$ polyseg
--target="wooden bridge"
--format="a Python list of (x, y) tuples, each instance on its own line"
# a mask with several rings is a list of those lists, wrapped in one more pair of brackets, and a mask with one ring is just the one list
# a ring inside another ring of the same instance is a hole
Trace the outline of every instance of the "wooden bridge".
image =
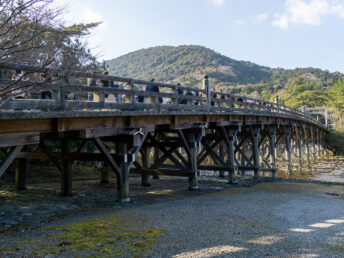
[[(254, 177), (258, 179), (263, 174), (277, 177), (277, 161), (286, 162), (290, 174), (295, 163), (302, 168), (304, 161), (307, 165), (324, 154), (324, 141), (327, 131), (327, 127), (301, 111), (272, 102), (226, 93), (211, 91), (208, 76), (204, 76), (203, 89), (193, 88), (177, 85), (73, 71), (46, 69), (31, 66), (0, 62), (0, 68), (4, 73), (15, 70), (25, 71), (26, 75), (15, 84), (13, 80), (1, 79), (2, 100), (0, 110), (0, 152), (3, 156), (0, 165), (0, 177), (16, 159), (16, 176), (18, 189), (25, 189), (25, 171), (28, 161), (35, 159), (50, 159), (61, 172), (61, 193), (67, 196), (72, 194), (72, 173), (77, 161), (106, 161), (117, 176), (118, 199), (123, 202), (129, 201), (129, 173), (141, 174), (143, 186), (150, 186), (150, 176), (166, 175), (188, 177), (190, 190), (198, 189), (197, 179), (202, 171), (219, 171), (220, 176), (228, 176), (228, 183), (235, 183), (236, 177), (246, 171), (254, 171)], [(118, 88), (108, 87), (87, 86), (86, 78), (120, 83), (123, 87)], [(53, 99), (39, 99), (40, 91), (50, 91)], [(97, 147), (97, 151), (87, 153), (87, 146), (92, 143)], [(156, 86), (160, 92), (145, 91), (147, 85)], [(21, 99), (16, 97), (25, 91), (30, 92), (30, 96)], [(48, 75), (42, 81), (39, 74), (43, 72)], [(107, 180), (105, 172), (102, 176), (103, 183)], [(57, 142), (52, 148), (51, 141)], [(93, 101), (87, 98), (93, 95)], [(12, 92), (18, 93), (11, 97)]]

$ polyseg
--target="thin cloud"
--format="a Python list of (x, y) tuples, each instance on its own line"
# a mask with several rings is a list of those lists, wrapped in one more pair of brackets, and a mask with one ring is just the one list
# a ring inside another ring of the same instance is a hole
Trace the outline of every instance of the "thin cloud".
[(268, 16), (268, 14), (266, 13), (263, 13), (256, 15), (253, 17), (246, 18), (240, 19), (235, 20), (236, 24), (241, 25), (248, 23), (252, 23), (255, 24), (260, 23), (266, 20), (267, 20)]
[(237, 19), (236, 22), (236, 24), (242, 25), (245, 24), (245, 19)]
[(268, 14), (266, 13), (261, 13), (263, 14), (259, 14), (254, 17), (254, 21), (255, 23), (259, 23), (264, 21), (268, 18)]
[(292, 25), (301, 25), (318, 26), (323, 23), (326, 17), (330, 15), (335, 15), (341, 18), (344, 18), (344, 2), (336, 0), (331, 1), (327, 0), (311, 0), (307, 1), (303, 0), (285, 0), (285, 9), (283, 13), (275, 13), (274, 18), (272, 25), (281, 29), (288, 29)]
[(225, 5), (226, 1), (227, 0), (211, 0), (212, 4), (214, 4), (216, 6), (221, 6)]

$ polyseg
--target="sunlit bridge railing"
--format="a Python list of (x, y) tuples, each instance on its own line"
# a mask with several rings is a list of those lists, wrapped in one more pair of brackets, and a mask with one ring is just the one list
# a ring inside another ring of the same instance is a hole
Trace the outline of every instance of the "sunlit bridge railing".
[[(54, 69), (4, 62), (0, 62), (0, 68), (2, 72), (2, 78), (0, 82), (0, 94), (2, 99), (0, 103), (0, 113), (3, 115), (15, 112), (18, 113), (22, 112), (36, 114), (34, 113), (46, 114), (46, 116), (66, 113), (71, 111), (75, 114), (79, 112), (110, 112), (126, 114), (129, 112), (135, 114), (152, 114), (156, 113), (163, 114), (181, 113), (190, 114), (231, 114), (272, 116), (278, 118), (294, 119), (298, 122), (310, 123), (321, 127), (325, 125), (303, 112), (293, 108), (264, 100), (228, 93), (211, 91), (208, 76), (204, 77), (202, 89), (175, 84), (171, 84), (105, 75), (60, 69)], [(103, 82), (107, 87), (90, 83), (91, 81)], [(16, 72), (21, 74), (14, 79), (10, 76)]]

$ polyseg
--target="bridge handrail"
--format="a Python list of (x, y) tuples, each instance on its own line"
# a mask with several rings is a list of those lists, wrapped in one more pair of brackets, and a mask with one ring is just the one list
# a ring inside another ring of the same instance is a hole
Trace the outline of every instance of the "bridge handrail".
[[(228, 93), (213, 91), (209, 88), (202, 89), (180, 85), (141, 80), (76, 71), (71, 71), (60, 69), (41, 68), (36, 66), (27, 65), (4, 62), (0, 62), (0, 69), (19, 70), (31, 73), (39, 73), (43, 72), (47, 73), (56, 74), (62, 77), (68, 77), (87, 78), (126, 83), (127, 89), (117, 89), (108, 87), (90, 86), (79, 84), (66, 84), (59, 81), (54, 82), (20, 81), (13, 86), (13, 80), (0, 80), (0, 89), (18, 87), (25, 87), (30, 85), (37, 84), (30, 92), (33, 94), (42, 91), (53, 91), (60, 95), (64, 96), (65, 92), (79, 92), (79, 98), (86, 98), (85, 92), (95, 93), (99, 94), (99, 101), (97, 102), (82, 100), (66, 100), (62, 97), (56, 100), (18, 99), (11, 100), (1, 106), (0, 110), (9, 109), (21, 110), (25, 109), (38, 108), (56, 110), (65, 110), (79, 108), (83, 109), (116, 108), (123, 110), (133, 110), (133, 108), (143, 108), (147, 109), (152, 108), (174, 110), (217, 112), (241, 112), (254, 114), (260, 112), (292, 116), (306, 120), (319, 126), (323, 126), (320, 122), (297, 109), (260, 99)], [(172, 90), (172, 92), (150, 92), (135, 89), (135, 84), (142, 85), (151, 85)], [(126, 100), (119, 99), (116, 103), (112, 103), (105, 101), (104, 94), (111, 94), (119, 96), (123, 94)], [(153, 102), (149, 103), (141, 103), (136, 100), (140, 97), (154, 97)], [(178, 89), (184, 90), (188, 92), (194, 92), (196, 95), (179, 94)], [(161, 103), (161, 98), (169, 98), (172, 104), (165, 104)], [(194, 105), (197, 101), (199, 105)]]

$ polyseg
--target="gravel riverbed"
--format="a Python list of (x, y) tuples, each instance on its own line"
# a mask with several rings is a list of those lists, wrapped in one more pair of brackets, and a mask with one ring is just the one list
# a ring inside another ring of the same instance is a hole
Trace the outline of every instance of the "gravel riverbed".
[[(63, 201), (67, 208), (73, 203), (72, 212), (45, 220), (40, 220), (28, 225), (22, 224), (14, 228), (10, 227), (3, 229), (0, 239), (0, 257), (24, 257), (28, 256), (47, 257), (111, 257), (115, 256), (122, 257), (260, 257), (264, 256), (291, 257), (344, 257), (344, 186), (320, 184), (279, 182), (246, 183), (236, 186), (225, 184), (225, 179), (214, 177), (204, 177), (200, 183), (202, 190), (198, 192), (185, 191), (187, 181), (175, 178), (163, 177), (152, 184), (152, 188), (143, 190), (138, 185), (139, 179), (131, 178), (133, 186), (132, 203), (123, 205), (113, 203), (103, 196), (103, 203), (99, 202), (102, 196), (92, 197), (90, 185), (95, 187), (95, 182), (82, 183), (86, 188), (78, 187), (89, 191), (79, 193), (78, 202), (72, 198)], [(87, 210), (79, 202), (87, 202), (87, 195), (97, 201), (89, 201), (91, 206)], [(41, 201), (49, 203), (49, 191)], [(2, 196), (2, 205), (12, 198)], [(26, 205), (33, 205), (34, 200), (26, 200)], [(106, 188), (99, 191), (104, 194), (112, 188)]]

